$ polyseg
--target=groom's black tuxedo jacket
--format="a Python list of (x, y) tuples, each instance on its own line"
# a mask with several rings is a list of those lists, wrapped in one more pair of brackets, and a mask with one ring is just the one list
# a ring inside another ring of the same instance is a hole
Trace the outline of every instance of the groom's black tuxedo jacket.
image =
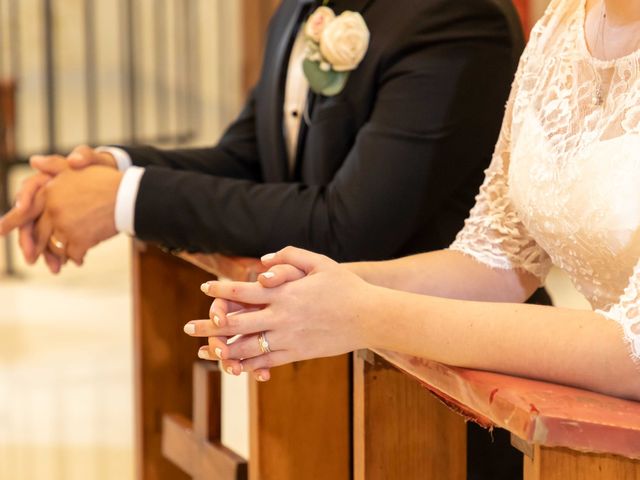
[(332, 3), (337, 13), (348, 9), (361, 12), (371, 32), (370, 47), (361, 65), (352, 73), (343, 92), (331, 98), (310, 94), (309, 114), (301, 129), (294, 173), (289, 172), (283, 132), (284, 87), (290, 51), (302, 21), (318, 3), (302, 0), (284, 0), (270, 24), (262, 73), (242, 112), (215, 147), (166, 151), (145, 147), (126, 148), (135, 165), (146, 167), (135, 206), (136, 236), (174, 248), (256, 256), (291, 244), (327, 254), (338, 260), (381, 259), (448, 246), (470, 210), (496, 141), (510, 84), (523, 43), (517, 18), (509, 0), (338, 0)]

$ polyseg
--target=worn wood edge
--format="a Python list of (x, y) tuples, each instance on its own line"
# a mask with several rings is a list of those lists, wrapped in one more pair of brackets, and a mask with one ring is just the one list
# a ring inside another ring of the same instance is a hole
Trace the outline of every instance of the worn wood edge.
[[(213, 444), (195, 439), (192, 422), (182, 415), (166, 414), (163, 418), (162, 453), (168, 459), (185, 472), (192, 476), (196, 474), (197, 459), (192, 457), (197, 454), (201, 459), (205, 457), (207, 466), (208, 477), (212, 480), (243, 480), (247, 478), (247, 460), (223, 445), (218, 443)], [(202, 449), (193, 448), (199, 443)], [(206, 452), (203, 456), (203, 448)], [(211, 476), (212, 472), (216, 476)]]
[[(491, 429), (497, 426), (506, 430), (517, 437), (522, 438), (524, 442), (528, 443), (534, 447), (539, 446), (552, 449), (561, 448), (583, 454), (608, 455), (630, 460), (640, 460), (640, 456), (635, 455), (628, 452), (614, 451), (591, 445), (571, 445), (560, 442), (545, 441), (543, 433), (547, 430), (547, 422), (553, 422), (559, 418), (552, 415), (544, 415), (539, 412), (526, 412), (514, 409), (514, 411), (520, 411), (529, 415), (531, 420), (529, 427), (525, 432), (514, 432), (509, 426), (493, 419), (465, 404), (463, 400), (457, 398), (441, 390), (413, 374), (402, 365), (398, 364), (383, 351), (373, 350), (375, 355), (423, 385), (427, 390), (442, 402), (457, 413), (485, 428)], [(582, 421), (583, 426), (601, 426), (601, 424), (586, 421)], [(613, 430), (618, 433), (626, 431), (620, 427)], [(524, 438), (518, 434), (524, 433)]]
[(425, 390), (425, 394), (429, 394), (434, 396), (439, 401), (448, 408), (459, 415), (464, 417), (465, 421), (472, 421), (480, 426), (489, 430), (495, 428), (496, 424), (493, 420), (479, 412), (467, 407), (461, 401), (432, 385), (422, 380), (400, 365), (399, 366), (381, 352), (374, 351), (376, 362), (382, 362), (406, 375), (421, 385)]
[(534, 459), (534, 452), (535, 448), (534, 445), (523, 439), (511, 432), (510, 438), (511, 436), (511, 442), (510, 440), (511, 445), (522, 453), (530, 459)]
[(230, 257), (218, 254), (204, 254), (198, 253), (194, 254), (182, 252), (176, 255), (183, 260), (199, 268), (204, 271), (222, 279), (227, 279), (239, 281), (255, 281), (259, 273), (266, 271), (259, 259), (244, 257)]

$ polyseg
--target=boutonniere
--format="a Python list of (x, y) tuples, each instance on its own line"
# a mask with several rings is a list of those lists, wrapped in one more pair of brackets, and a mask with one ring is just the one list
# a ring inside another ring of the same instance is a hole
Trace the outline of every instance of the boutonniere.
[(324, 5), (317, 8), (307, 21), (304, 27), (304, 34), (306, 38), (307, 48), (303, 65), (303, 70), (313, 92), (326, 96), (334, 96), (338, 94), (344, 89), (350, 73), (357, 68), (367, 52), (370, 38), (370, 32), (362, 16), (358, 12), (346, 11), (337, 17), (331, 8)]

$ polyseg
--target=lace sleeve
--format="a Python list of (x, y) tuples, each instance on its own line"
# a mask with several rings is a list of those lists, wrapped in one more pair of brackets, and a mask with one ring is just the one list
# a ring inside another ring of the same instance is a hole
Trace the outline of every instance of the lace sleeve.
[(517, 98), (519, 78), (526, 59), (524, 55), (509, 98), (501, 132), (491, 164), (485, 172), (485, 179), (469, 217), (450, 249), (462, 252), (493, 268), (506, 269), (523, 269), (533, 274), (543, 282), (551, 266), (550, 258), (542, 248), (534, 241), (521, 221), (509, 197), (508, 172), (511, 141), (511, 126), (514, 104), (527, 100)]
[(625, 339), (631, 350), (631, 358), (640, 366), (640, 260), (636, 265), (627, 285), (618, 302), (602, 310), (596, 310), (596, 312), (620, 324), (623, 330)]

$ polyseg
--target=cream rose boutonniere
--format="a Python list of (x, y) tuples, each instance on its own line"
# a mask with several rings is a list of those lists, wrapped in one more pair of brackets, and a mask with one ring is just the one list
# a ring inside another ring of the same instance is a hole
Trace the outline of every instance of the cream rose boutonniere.
[(303, 69), (312, 90), (316, 93), (326, 96), (333, 96), (339, 94), (344, 88), (350, 73), (357, 68), (367, 52), (370, 38), (370, 33), (362, 16), (356, 12), (347, 11), (336, 17), (335, 13), (327, 6), (320, 6), (308, 19), (304, 27), (307, 44), (307, 49), (303, 65)]

